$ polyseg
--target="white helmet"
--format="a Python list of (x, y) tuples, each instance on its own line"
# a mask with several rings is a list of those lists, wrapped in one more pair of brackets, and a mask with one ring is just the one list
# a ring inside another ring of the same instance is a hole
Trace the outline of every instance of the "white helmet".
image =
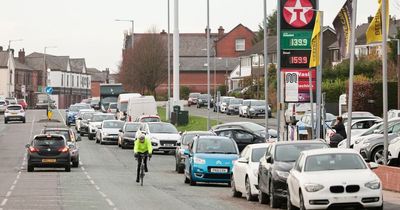
[(145, 134), (144, 133), (140, 133), (138, 139), (140, 140), (144, 140), (145, 138)]

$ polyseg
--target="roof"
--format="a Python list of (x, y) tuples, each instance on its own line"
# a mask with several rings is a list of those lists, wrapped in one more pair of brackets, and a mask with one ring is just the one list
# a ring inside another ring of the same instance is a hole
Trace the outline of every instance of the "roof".
[(86, 69), (88, 74), (96, 73), (100, 73), (101, 71), (96, 68), (88, 68)]
[(70, 61), (71, 71), (74, 72), (79, 73), (83, 73), (83, 71), (86, 67), (85, 60), (84, 58), (71, 58)]
[(35, 70), (29, 66), (18, 61), (18, 58), (14, 58), (15, 62), (15, 69), (20, 70)]
[(290, 144), (307, 144), (316, 143), (327, 144), (323, 141), (325, 140), (319, 139), (321, 140), (307, 140), (291, 141), (285, 141), (273, 142), (277, 145)]
[(324, 148), (322, 149), (318, 149), (308, 150), (302, 151), (303, 154), (307, 156), (313, 155), (326, 154), (337, 154), (341, 153), (352, 154), (357, 154), (358, 156), (358, 152), (356, 150), (352, 149), (342, 148), (344, 149), (338, 148)]
[(106, 81), (106, 74), (108, 73), (104, 72), (98, 71), (100, 72), (92, 73), (89, 72), (87, 73), (91, 75), (91, 81), (98, 82), (102, 82)]
[(0, 51), (0, 67), (6, 67), (8, 66), (9, 52), (7, 51)]
[[(207, 57), (180, 57), (180, 70), (185, 71), (206, 71), (207, 69)], [(230, 71), (236, 66), (240, 63), (238, 58), (222, 58), (218, 59), (214, 57), (210, 57), (210, 70), (213, 71), (214, 69), (214, 60), (215, 62), (215, 70), (218, 71), (225, 71), (229, 70)]]
[[(264, 54), (264, 40), (262, 40), (253, 45), (253, 47), (246, 51), (241, 54), (241, 56), (249, 56), (253, 54)], [(268, 48), (267, 53), (269, 54), (273, 54), (277, 52), (277, 37), (275, 36), (269, 36), (267, 40), (268, 45), (267, 48)]]
[(42, 53), (35, 52), (25, 57), (25, 60), (26, 64), (36, 70), (40, 70), (44, 69), (44, 57), (46, 57), (46, 62), (47, 68), (54, 70), (68, 71), (67, 70), (69, 62), (69, 56), (56, 56), (47, 54), (45, 55)]
[(226, 33), (221, 37), (217, 40), (217, 42), (223, 39), (238, 28), (241, 27), (245, 28), (247, 30), (253, 34), (255, 37), (255, 33), (247, 27), (243, 25), (241, 23), (239, 24), (227, 33)]

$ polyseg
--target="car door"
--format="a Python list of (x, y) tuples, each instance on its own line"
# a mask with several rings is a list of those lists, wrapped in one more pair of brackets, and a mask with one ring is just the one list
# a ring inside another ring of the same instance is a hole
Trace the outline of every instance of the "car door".
[[(235, 185), (238, 190), (242, 192), (245, 192), (245, 177), (246, 173), (247, 163), (244, 163), (236, 161), (235, 166), (234, 176), (235, 181)], [(243, 158), (248, 160), (248, 154), (250, 150), (247, 146), (242, 152), (240, 156), (240, 158)]]
[(237, 144), (239, 151), (242, 151), (247, 145), (252, 144), (254, 140), (254, 136), (246, 131), (242, 130), (233, 130), (233, 138)]
[(291, 194), (291, 200), (295, 202), (293, 203), (298, 205), (295, 206), (299, 206), (300, 200), (299, 194), (300, 192), (300, 177), (302, 174), (302, 170), (304, 163), (304, 155), (301, 155), (297, 161), (294, 167), (290, 172), (291, 173), (290, 178), (288, 181), (289, 190)]
[(265, 193), (268, 192), (268, 172), (269, 174), (267, 167), (268, 169), (267, 157), (271, 156), (271, 152), (273, 145), (270, 145), (267, 149), (265, 154), (260, 160), (258, 176), (258, 180), (259, 187), (261, 190), (261, 191)]

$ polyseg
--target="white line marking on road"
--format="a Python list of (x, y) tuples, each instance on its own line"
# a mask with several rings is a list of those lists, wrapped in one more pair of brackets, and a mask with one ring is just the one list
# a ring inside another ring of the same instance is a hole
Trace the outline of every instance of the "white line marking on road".
[(101, 191), (99, 191), (99, 193), (102, 197), (106, 198), (107, 197), (106, 194)]
[(95, 182), (93, 180), (89, 180), (92, 185), (95, 185)]
[(3, 198), (2, 204), (1, 202), (0, 206), (5, 206), (8, 200), (6, 197), (4, 200)]
[(95, 189), (99, 191), (100, 189), (100, 187), (96, 185), (93, 187), (97, 188)]
[(32, 137), (33, 133), (35, 120), (35, 116), (37, 115), (34, 115), (33, 118), (31, 126), (31, 130), (30, 134), (29, 141), (31, 140), (33, 136)]
[(91, 180), (91, 177), (88, 175), (85, 176), (90, 180)]
[(8, 191), (6, 195), (6, 197), (10, 197), (10, 196), (12, 192), (13, 191)]
[(85, 171), (85, 168), (83, 167), (80, 168), (84, 171)]
[(10, 188), (11, 192), (13, 189), (14, 191), (15, 185), (12, 185)]
[(17, 184), (17, 180), (14, 180), (13, 185), (16, 185)]
[(106, 200), (110, 207), (111, 205), (113, 208), (114, 204), (111, 200), (107, 198)]

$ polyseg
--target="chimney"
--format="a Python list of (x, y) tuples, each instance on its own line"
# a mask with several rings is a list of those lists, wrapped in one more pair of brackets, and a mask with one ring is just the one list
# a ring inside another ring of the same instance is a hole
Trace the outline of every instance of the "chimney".
[[(207, 28), (205, 28), (205, 35), (207, 38)], [(211, 38), (211, 29), (209, 29), (210, 36)]]
[(368, 23), (371, 23), (374, 17), (373, 16), (369, 16), (368, 19)]
[(0, 47), (0, 52), (2, 52), (3, 51), (3, 47), (1, 45)]
[(159, 33), (162, 35), (163, 35), (167, 34), (165, 30), (164, 29)]
[(218, 39), (220, 39), (224, 34), (224, 29), (221, 25), (218, 29)]
[(18, 61), (23, 64), (25, 63), (25, 53), (24, 48), (18, 52)]
[(10, 49), (12, 56), (14, 56), (14, 49)]

